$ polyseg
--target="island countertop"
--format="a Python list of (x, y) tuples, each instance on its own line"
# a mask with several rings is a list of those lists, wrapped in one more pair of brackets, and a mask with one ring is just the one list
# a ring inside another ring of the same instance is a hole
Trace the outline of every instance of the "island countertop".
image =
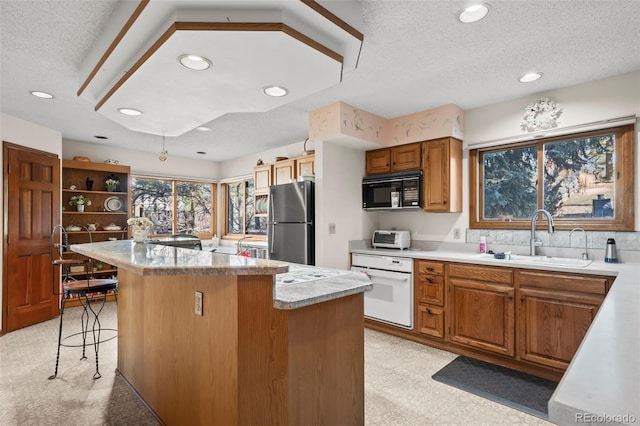
[(130, 240), (120, 240), (85, 244), (72, 245), (71, 250), (78, 253), (145, 276), (190, 275), (277, 275), (273, 290), (273, 306), (278, 309), (295, 309), (362, 292), (372, 288), (372, 283), (364, 274), (360, 273), (303, 265), (297, 265), (279, 261), (261, 259), (147, 243), (135, 243)]

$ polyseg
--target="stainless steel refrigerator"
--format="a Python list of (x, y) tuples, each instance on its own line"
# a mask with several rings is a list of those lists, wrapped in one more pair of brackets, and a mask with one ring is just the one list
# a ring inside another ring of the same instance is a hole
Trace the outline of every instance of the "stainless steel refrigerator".
[(269, 204), (267, 229), (269, 252), (269, 259), (280, 260), (300, 264), (315, 265), (315, 242), (314, 219), (315, 210), (314, 199), (314, 183), (309, 181), (303, 181), (269, 187)]

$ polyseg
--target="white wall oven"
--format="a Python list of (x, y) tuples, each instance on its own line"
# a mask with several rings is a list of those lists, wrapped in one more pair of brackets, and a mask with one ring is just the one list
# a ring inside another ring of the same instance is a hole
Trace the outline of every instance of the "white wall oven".
[(352, 254), (352, 270), (367, 274), (373, 283), (373, 289), (364, 293), (364, 314), (366, 318), (383, 322), (410, 329), (413, 328), (413, 259), (378, 255)]

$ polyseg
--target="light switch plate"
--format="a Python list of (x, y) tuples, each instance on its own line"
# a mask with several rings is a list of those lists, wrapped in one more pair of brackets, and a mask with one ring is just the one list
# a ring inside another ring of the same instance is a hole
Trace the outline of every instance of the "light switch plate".
[(195, 291), (195, 314), (201, 316), (203, 315), (203, 293), (199, 291)]

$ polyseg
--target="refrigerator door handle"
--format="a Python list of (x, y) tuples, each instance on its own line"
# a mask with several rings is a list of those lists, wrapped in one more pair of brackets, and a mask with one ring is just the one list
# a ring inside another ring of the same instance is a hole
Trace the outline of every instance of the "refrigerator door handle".
[(273, 246), (274, 248), (274, 240), (275, 224), (276, 223), (272, 222), (270, 223), (271, 229), (271, 233), (272, 238), (270, 238), (269, 243), (269, 253), (272, 254), (274, 253)]

